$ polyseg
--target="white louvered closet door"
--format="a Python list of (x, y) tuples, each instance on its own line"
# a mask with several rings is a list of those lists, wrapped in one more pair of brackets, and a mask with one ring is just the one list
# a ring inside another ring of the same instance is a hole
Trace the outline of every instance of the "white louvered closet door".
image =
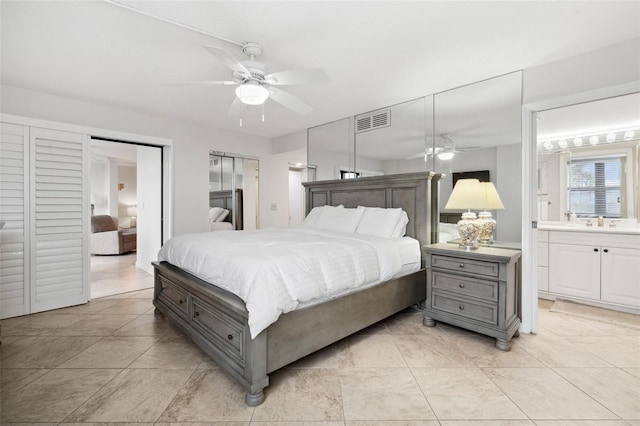
[(30, 128), (31, 194), (31, 313), (88, 302), (89, 294), (89, 201), (87, 180), (82, 177), (89, 172), (88, 161), (88, 144), (86, 135), (38, 128)]
[(0, 221), (4, 222), (4, 226), (0, 230), (0, 319), (27, 314), (30, 310), (29, 297), (29, 213), (29, 128), (24, 126), (6, 123), (0, 123)]

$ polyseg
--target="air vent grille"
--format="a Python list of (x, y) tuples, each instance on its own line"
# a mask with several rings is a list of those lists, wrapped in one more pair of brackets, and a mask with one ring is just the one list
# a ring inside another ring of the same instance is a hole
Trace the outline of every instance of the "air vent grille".
[(356, 133), (359, 133), (376, 129), (390, 126), (390, 110), (386, 110), (382, 112), (378, 112), (358, 117), (356, 117)]

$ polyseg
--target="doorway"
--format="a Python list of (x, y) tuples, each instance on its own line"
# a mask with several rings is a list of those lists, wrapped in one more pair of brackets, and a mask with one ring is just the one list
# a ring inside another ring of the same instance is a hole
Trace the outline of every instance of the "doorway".
[(91, 233), (90, 237), (91, 265), (90, 293), (92, 298), (108, 296), (153, 287), (153, 272), (151, 264), (161, 246), (163, 214), (163, 168), (162, 147), (92, 137), (90, 145), (91, 167)]

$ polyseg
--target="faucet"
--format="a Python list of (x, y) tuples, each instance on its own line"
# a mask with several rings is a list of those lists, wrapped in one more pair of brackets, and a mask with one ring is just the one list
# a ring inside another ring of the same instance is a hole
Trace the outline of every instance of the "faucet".
[(588, 227), (592, 227), (593, 225), (591, 221), (591, 219), (587, 219), (586, 222), (586, 226)]

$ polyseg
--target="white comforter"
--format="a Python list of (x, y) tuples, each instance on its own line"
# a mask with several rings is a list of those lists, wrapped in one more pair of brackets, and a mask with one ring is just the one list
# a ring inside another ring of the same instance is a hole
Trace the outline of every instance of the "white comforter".
[(249, 314), (248, 323), (253, 338), (279, 318), (280, 314), (295, 310), (299, 304), (317, 299), (328, 299), (348, 289), (384, 281), (393, 277), (401, 268), (400, 254), (397, 249), (384, 238), (309, 229), (267, 229), (256, 231), (225, 231), (210, 233), (181, 235), (173, 238), (164, 245), (157, 256), (160, 261), (166, 261), (239, 296), (245, 303)]

